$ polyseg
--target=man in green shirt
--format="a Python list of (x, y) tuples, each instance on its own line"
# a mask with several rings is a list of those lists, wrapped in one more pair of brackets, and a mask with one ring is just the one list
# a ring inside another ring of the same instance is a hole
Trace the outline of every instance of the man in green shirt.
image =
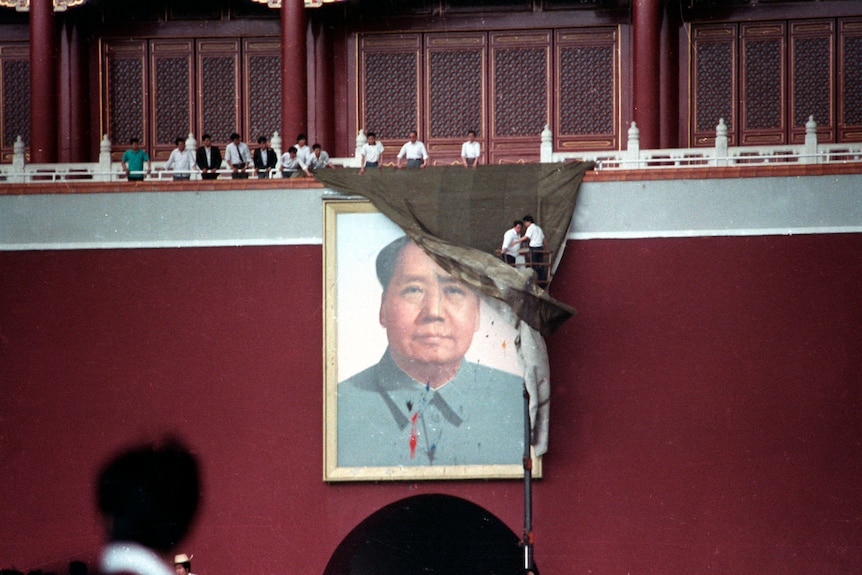
[(131, 148), (125, 151), (122, 157), (122, 165), (129, 181), (140, 181), (144, 180), (145, 174), (149, 172), (149, 157), (146, 151), (140, 147), (140, 140), (134, 136), (130, 141)]

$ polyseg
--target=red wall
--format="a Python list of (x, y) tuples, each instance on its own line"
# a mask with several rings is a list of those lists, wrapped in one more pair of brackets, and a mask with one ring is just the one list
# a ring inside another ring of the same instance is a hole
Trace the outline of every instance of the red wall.
[[(553, 378), (550, 449), (534, 491), (536, 556), (543, 573), (706, 573), (857, 574), (862, 563), (862, 234), (830, 235), (570, 241), (553, 292), (581, 312), (548, 340)], [(182, 434), (202, 459), (205, 478), (204, 507), (196, 529), (182, 550), (195, 554), (195, 572), (201, 575), (321, 573), (337, 544), (357, 523), (384, 505), (411, 495), (437, 492), (458, 495), (487, 508), (520, 534), (522, 486), (514, 481), (323, 484), (321, 246), (0, 252), (0, 457), (3, 473), (0, 507), (0, 567), (55, 569), (62, 574), (69, 559), (91, 558), (101, 540), (93, 507), (92, 481), (98, 465), (119, 447), (170, 429)]]

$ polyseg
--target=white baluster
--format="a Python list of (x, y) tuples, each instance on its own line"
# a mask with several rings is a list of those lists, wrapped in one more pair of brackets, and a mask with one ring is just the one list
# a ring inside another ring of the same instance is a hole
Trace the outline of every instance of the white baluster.
[(634, 168), (640, 168), (646, 165), (640, 161), (640, 153), (639, 130), (635, 121), (632, 121), (628, 133), (626, 156), (627, 161), (625, 167)]
[(355, 152), (354, 150), (355, 167), (362, 167), (362, 150), (363, 146), (367, 143), (367, 137), (364, 131), (364, 129), (360, 129), (356, 137), (355, 142)]
[(20, 135), (18, 135), (13, 145), (13, 151), (12, 170), (14, 174), (10, 181), (19, 182), (24, 182), (25, 178), (24, 174), (26, 161), (25, 145)]
[(277, 157), (279, 162), (282, 154), (282, 139), (279, 134), (278, 131), (274, 131), (270, 140), (271, 146)]
[(553, 162), (553, 134), (548, 124), (545, 124), (541, 134), (540, 161), (543, 163), (548, 163)]
[(98, 174), (95, 179), (99, 181), (111, 181), (114, 175), (111, 172), (112, 168), (111, 151), (111, 142), (106, 133), (100, 142), (99, 153)]
[(729, 165), (728, 154), (728, 129), (726, 124), (724, 118), (720, 118), (718, 125), (716, 127), (715, 152), (715, 165), (720, 166), (725, 166)]
[(818, 151), (817, 125), (813, 115), (810, 115), (807, 123), (806, 121), (806, 132), (803, 156), (801, 159), (801, 163), (817, 163), (821, 161)]

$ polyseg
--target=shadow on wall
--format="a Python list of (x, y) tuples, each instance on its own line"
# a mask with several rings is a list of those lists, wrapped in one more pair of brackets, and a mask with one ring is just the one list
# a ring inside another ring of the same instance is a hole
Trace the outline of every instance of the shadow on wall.
[(483, 508), (461, 498), (439, 494), (430, 494), (406, 498), (382, 508), (364, 520), (345, 537), (333, 554), (323, 575), (460, 575), (464, 573), (475, 575), (512, 575), (524, 573), (519, 568), (521, 553), (519, 537), (496, 517)]

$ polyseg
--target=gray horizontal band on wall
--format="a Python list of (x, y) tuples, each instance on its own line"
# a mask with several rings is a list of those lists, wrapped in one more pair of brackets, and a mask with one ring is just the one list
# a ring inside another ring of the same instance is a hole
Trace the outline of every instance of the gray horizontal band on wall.
[[(343, 197), (331, 191), (316, 189), (268, 189), (233, 191), (121, 192), (113, 193), (0, 195), (0, 250), (89, 249), (283, 245), (322, 245), (322, 200), (326, 197)], [(862, 232), (862, 175), (602, 182), (583, 182), (569, 238), (576, 240), (620, 238), (726, 236)]]

